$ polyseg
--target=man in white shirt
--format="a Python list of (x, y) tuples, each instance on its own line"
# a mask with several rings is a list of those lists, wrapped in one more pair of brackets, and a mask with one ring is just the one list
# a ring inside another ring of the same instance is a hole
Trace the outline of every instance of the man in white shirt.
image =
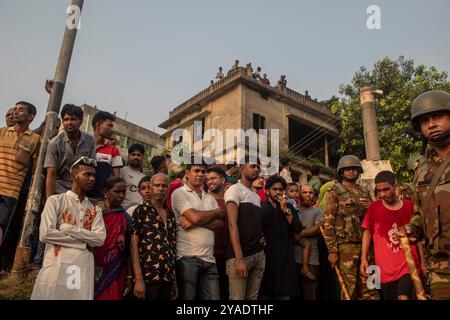
[(145, 176), (142, 172), (142, 168), (145, 151), (144, 147), (140, 144), (134, 144), (129, 147), (128, 151), (128, 155), (127, 166), (123, 167), (120, 171), (120, 175), (126, 182), (126, 193), (125, 198), (122, 204), (123, 208), (126, 209), (138, 205), (143, 201), (140, 195), (138, 186), (141, 179)]
[(106, 235), (106, 231), (100, 207), (91, 203), (86, 196), (87, 192), (93, 188), (95, 181), (95, 160), (83, 156), (74, 163), (70, 170), (72, 177), (72, 189), (63, 194), (53, 195), (48, 198), (41, 216), (40, 233), (39, 237), (41, 241), (47, 244), (45, 249), (43, 266), (39, 273), (31, 296), (31, 300), (92, 300), (94, 296), (94, 257), (91, 249), (103, 245)]
[(214, 256), (214, 229), (223, 227), (224, 210), (220, 209), (214, 197), (201, 189), (206, 177), (206, 163), (194, 164), (194, 159), (190, 159), (192, 163), (187, 165), (186, 175), (187, 181), (185, 185), (175, 190), (172, 195), (172, 207), (177, 220), (177, 243), (176, 262), (179, 297), (183, 300), (192, 300), (196, 299), (207, 300), (219, 300), (220, 296), (219, 291), (218, 272)]

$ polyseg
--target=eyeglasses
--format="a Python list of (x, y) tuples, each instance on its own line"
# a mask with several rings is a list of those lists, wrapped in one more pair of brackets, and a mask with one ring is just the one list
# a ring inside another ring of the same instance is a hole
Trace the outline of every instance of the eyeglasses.
[(86, 156), (83, 156), (81, 157), (73, 163), (70, 169), (70, 172), (72, 172), (74, 167), (81, 162), (85, 164), (85, 165), (92, 166), (96, 167), (97, 165), (97, 161)]

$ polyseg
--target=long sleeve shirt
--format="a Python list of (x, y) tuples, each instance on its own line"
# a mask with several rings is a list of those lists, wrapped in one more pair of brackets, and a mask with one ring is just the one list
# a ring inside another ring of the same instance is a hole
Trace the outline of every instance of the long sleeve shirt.
[(78, 195), (71, 191), (65, 193), (52, 196), (48, 198), (41, 216), (39, 239), (46, 244), (43, 265), (36, 280), (31, 299), (64, 300), (74, 299), (79, 300), (92, 300), (94, 295), (94, 259), (91, 247), (98, 247), (103, 245), (106, 235), (106, 231), (100, 207), (94, 205), (86, 198), (80, 202)]

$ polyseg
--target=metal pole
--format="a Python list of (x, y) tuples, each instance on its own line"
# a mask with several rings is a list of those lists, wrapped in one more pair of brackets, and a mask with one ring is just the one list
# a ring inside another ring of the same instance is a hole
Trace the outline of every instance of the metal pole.
[[(53, 130), (56, 126), (61, 105), (66, 81), (75, 40), (77, 32), (77, 26), (70, 28), (68, 27), (69, 23), (66, 24), (64, 36), (60, 51), (54, 78), (54, 82), (48, 104), (46, 116), (46, 125), (43, 134), (35, 171), (31, 188), (28, 195), (23, 225), (19, 242), (17, 247), (11, 275), (11, 280), (21, 280), (28, 267), (31, 250), (31, 236), (35, 227), (36, 219), (36, 215), (40, 211), (41, 201), (44, 193), (44, 161), (47, 149), (48, 142), (51, 138)], [(77, 9), (80, 14), (81, 12), (84, 0), (72, 0), (70, 9)], [(73, 11), (68, 13), (73, 17), (77, 12)], [(78, 21), (78, 16), (74, 21)]]
[(360, 99), (362, 107), (362, 116), (364, 132), (366, 155), (366, 160), (380, 160), (381, 158), (380, 154), (379, 139), (378, 127), (377, 126), (375, 108), (375, 99), (373, 94), (373, 90), (371, 86), (367, 86), (360, 89)]

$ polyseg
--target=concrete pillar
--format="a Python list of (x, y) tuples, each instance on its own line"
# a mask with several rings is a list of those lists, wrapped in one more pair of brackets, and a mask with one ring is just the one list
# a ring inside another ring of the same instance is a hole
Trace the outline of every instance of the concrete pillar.
[(324, 142), (324, 163), (326, 167), (329, 167), (329, 154), (328, 143), (328, 139), (327, 135), (325, 135)]
[(375, 105), (375, 99), (373, 94), (373, 90), (371, 86), (367, 86), (360, 89), (360, 98), (362, 109), (362, 117), (364, 133), (365, 142), (366, 158), (368, 160), (380, 160), (379, 134), (376, 120)]

